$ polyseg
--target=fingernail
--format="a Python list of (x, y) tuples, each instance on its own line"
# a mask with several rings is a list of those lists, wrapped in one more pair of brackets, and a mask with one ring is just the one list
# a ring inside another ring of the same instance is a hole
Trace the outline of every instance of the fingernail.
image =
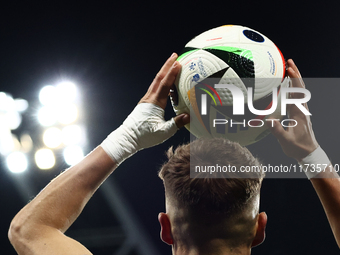
[(174, 69), (178, 64), (178, 61), (175, 61), (173, 64)]
[(170, 58), (174, 58), (177, 54), (176, 53), (172, 53), (172, 56), (171, 54)]

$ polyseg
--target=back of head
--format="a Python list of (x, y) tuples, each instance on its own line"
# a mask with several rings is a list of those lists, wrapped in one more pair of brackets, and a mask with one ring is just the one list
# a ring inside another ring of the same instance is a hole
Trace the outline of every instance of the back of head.
[[(164, 164), (159, 173), (159, 177), (163, 180), (165, 188), (167, 211), (170, 219), (173, 238), (187, 245), (198, 246), (217, 240), (223, 240), (229, 245), (238, 246), (250, 242), (254, 234), (254, 228), (259, 208), (259, 194), (263, 176), (262, 170), (249, 177), (237, 175), (242, 166), (257, 166), (260, 170), (260, 164), (246, 148), (238, 144), (222, 138), (200, 139), (179, 147), (174, 152), (171, 147), (168, 152), (168, 161)], [(215, 165), (228, 167), (232, 166), (237, 172), (210, 173), (206, 172), (197, 174), (192, 179), (189, 173), (197, 172), (197, 166), (201, 169), (206, 169)]]

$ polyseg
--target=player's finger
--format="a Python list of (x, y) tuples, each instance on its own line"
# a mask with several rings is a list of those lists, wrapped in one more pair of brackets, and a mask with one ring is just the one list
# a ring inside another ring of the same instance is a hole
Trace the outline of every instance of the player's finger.
[(302, 78), (298, 76), (292, 68), (288, 68), (287, 71), (288, 74), (291, 79), (292, 83), (292, 87), (303, 88), (305, 88), (305, 85)]
[(172, 66), (168, 71), (168, 72), (165, 77), (164, 77), (160, 83), (159, 87), (157, 91), (157, 99), (167, 99), (168, 96), (170, 92), (171, 87), (172, 88), (176, 78), (180, 70), (181, 66), (178, 61), (175, 61)]
[(297, 77), (302, 77), (300, 73), (298, 68), (297, 67), (295, 63), (292, 59), (289, 59), (287, 62), (288, 66), (292, 68), (295, 73), (296, 73)]
[(283, 128), (278, 120), (271, 119), (273, 120), (269, 121), (268, 122), (268, 127), (272, 134), (280, 141), (285, 140), (287, 137), (287, 131)]
[(174, 118), (176, 124), (178, 128), (180, 128), (184, 126), (190, 122), (190, 118), (189, 114), (181, 114), (175, 117)]
[[(155, 77), (153, 81), (149, 87), (146, 93), (140, 101), (139, 103), (145, 102), (149, 102), (154, 103), (158, 105), (158, 103), (154, 101), (158, 99), (154, 98), (157, 97), (157, 93), (159, 93), (159, 88), (162, 81), (166, 76), (173, 65), (176, 61), (177, 55), (176, 53), (173, 53), (167, 60), (162, 67)], [(164, 104), (159, 105), (163, 108), (165, 108), (166, 107), (162, 105)]]
[(296, 87), (305, 88), (305, 85), (302, 78), (300, 73), (297, 67), (291, 58), (287, 62), (288, 65), (287, 72), (292, 81), (292, 87)]
[[(298, 69), (292, 59), (290, 59), (287, 61), (288, 67), (287, 72), (289, 77), (291, 78), (291, 87), (296, 88), (305, 88), (305, 85), (303, 80)], [(306, 94), (302, 93), (290, 93), (289, 96), (291, 98), (304, 98)]]
[[(297, 67), (292, 59), (290, 59), (287, 61), (288, 67), (287, 72), (289, 76), (291, 79), (291, 87), (301, 88), (305, 88), (305, 84)], [(306, 94), (302, 93), (290, 93), (289, 96), (291, 98), (304, 98)], [(308, 111), (308, 105), (305, 103), (303, 103), (303, 105)]]
[(172, 66), (176, 60), (178, 56), (176, 53), (173, 53), (167, 60), (164, 64), (160, 70), (157, 74), (154, 80), (157, 85), (162, 81), (169, 71)]

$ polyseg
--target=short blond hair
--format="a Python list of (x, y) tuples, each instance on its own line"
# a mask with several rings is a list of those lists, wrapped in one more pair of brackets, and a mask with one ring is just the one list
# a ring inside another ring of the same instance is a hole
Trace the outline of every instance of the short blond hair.
[(256, 178), (241, 178), (233, 178), (236, 176), (230, 175), (225, 178), (190, 178), (190, 169), (193, 161), (201, 166), (219, 163), (221, 165), (230, 165), (234, 166), (238, 169), (242, 166), (256, 166), (261, 169), (259, 161), (250, 152), (247, 148), (243, 147), (236, 143), (223, 138), (214, 138), (212, 139), (198, 139), (188, 144), (182, 145), (175, 150), (171, 147), (167, 153), (168, 161), (164, 164), (159, 172), (159, 176), (163, 181), (167, 199), (174, 201), (181, 206), (194, 209), (198, 207), (202, 214), (222, 214), (226, 215), (235, 213), (247, 206), (255, 196), (259, 194), (261, 185), (264, 175), (261, 170), (256, 174)]

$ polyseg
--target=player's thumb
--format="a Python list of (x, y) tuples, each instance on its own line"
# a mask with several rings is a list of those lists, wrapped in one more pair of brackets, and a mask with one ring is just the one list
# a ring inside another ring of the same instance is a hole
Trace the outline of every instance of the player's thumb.
[(174, 116), (174, 120), (175, 122), (177, 127), (180, 128), (184, 126), (190, 122), (190, 115), (185, 113), (179, 115), (175, 117)]
[(268, 119), (267, 125), (272, 134), (279, 140), (281, 140), (285, 137), (286, 133), (286, 132), (282, 126), (281, 126), (279, 121), (275, 119)]

